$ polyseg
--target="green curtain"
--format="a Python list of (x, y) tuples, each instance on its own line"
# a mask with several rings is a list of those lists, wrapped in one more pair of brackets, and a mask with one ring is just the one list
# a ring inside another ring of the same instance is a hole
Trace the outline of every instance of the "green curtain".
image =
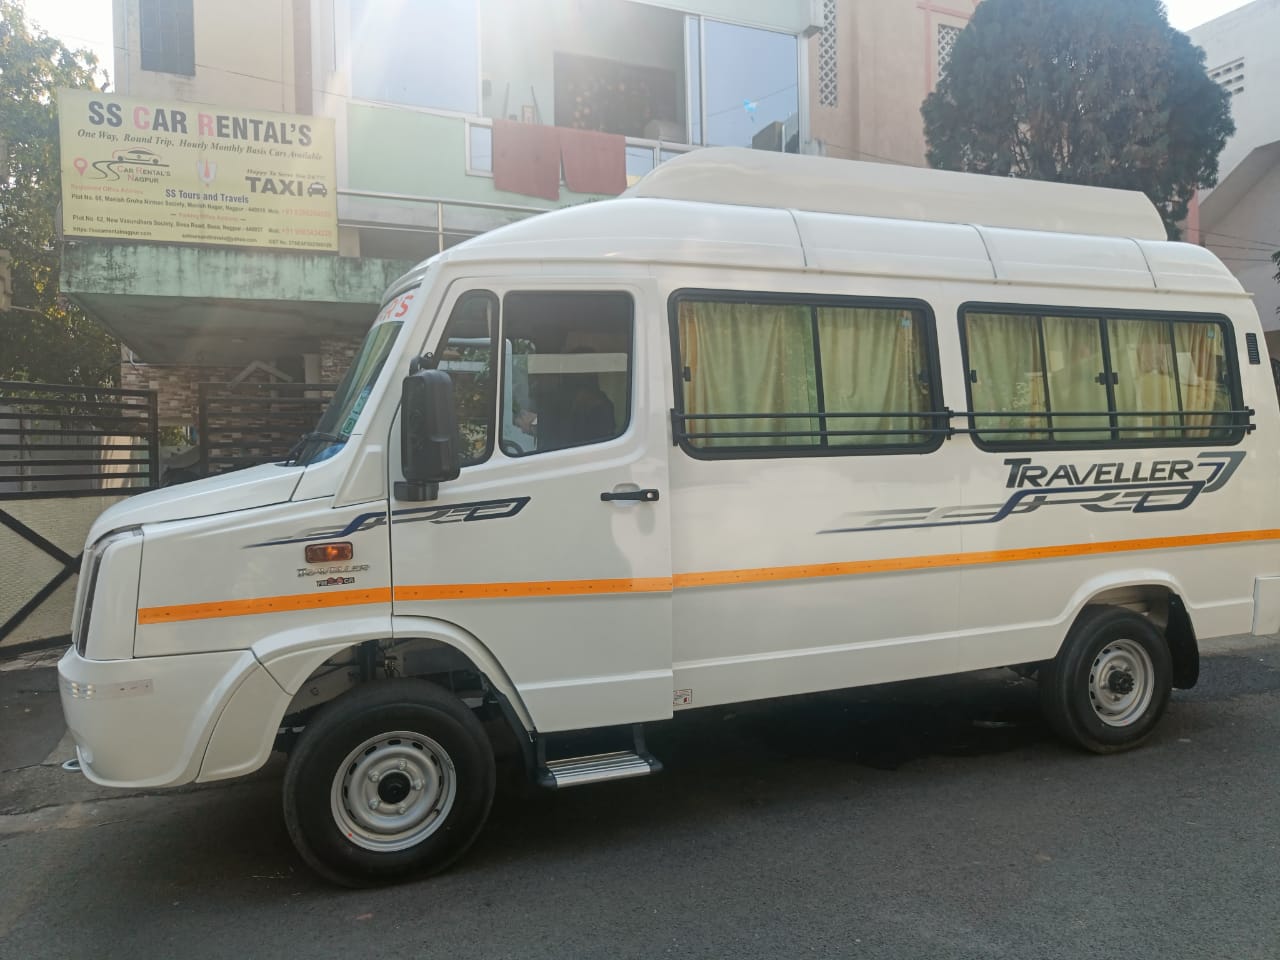
[(1061, 443), (1107, 441), (1111, 437), (1107, 389), (1102, 376), (1105, 367), (1099, 321), (1093, 318), (1045, 317), (1042, 322), (1048, 371), (1047, 378), (1049, 389), (1048, 404), (1054, 431), (1053, 441)]
[[(1226, 381), (1225, 339), (1220, 327), (1213, 323), (1180, 323), (1174, 323), (1175, 341), (1182, 391), (1183, 409), (1189, 411), (1225, 411), (1231, 409), (1231, 397)], [(1188, 426), (1203, 428), (1185, 431), (1188, 438), (1208, 438), (1211, 433), (1209, 427), (1215, 424), (1224, 425), (1229, 424), (1229, 417), (1206, 413), (1189, 413), (1185, 418)]]
[[(1047, 438), (1047, 417), (1032, 417), (1025, 414), (1046, 411), (1044, 379), (1036, 318), (1029, 316), (992, 314), (969, 314), (964, 318), (971, 375), (973, 410), (990, 415), (974, 418), (979, 437), (997, 443), (1008, 443)], [(990, 432), (998, 429), (1012, 432)]]
[[(837, 308), (818, 308), (818, 327), (821, 352), (824, 410), (838, 413), (925, 412), (929, 409), (929, 392), (925, 376), (927, 364), (919, 321), (913, 312), (897, 309)], [(927, 424), (919, 417), (883, 417), (827, 418), (826, 429), (832, 431), (921, 429)], [(924, 434), (886, 434), (869, 436), (829, 437), (830, 446), (895, 445), (924, 442)]]
[[(1121, 440), (1155, 438), (1181, 440), (1182, 431), (1177, 429), (1182, 423), (1175, 353), (1169, 322), (1125, 319), (1110, 319), (1107, 324), (1112, 369), (1116, 376), (1115, 399)], [(1125, 411), (1132, 411), (1133, 415), (1125, 416)]]
[(818, 419), (775, 416), (782, 413), (816, 413), (818, 409), (810, 308), (806, 306), (688, 301), (679, 303), (678, 320), (682, 362), (687, 372), (683, 388), (685, 414), (752, 413), (758, 416), (735, 420), (687, 420), (685, 429), (691, 433), (736, 433), (771, 432), (792, 435), (775, 437), (733, 437), (691, 440), (695, 447), (761, 447), (818, 445), (818, 436), (794, 436), (798, 433), (818, 433)]

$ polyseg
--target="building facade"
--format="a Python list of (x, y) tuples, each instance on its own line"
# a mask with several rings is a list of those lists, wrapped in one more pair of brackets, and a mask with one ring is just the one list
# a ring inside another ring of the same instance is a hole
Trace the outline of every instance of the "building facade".
[(925, 166), (925, 142), (921, 105), (944, 73), (954, 42), (971, 18), (980, 0), (822, 0), (822, 30), (809, 41), (809, 97), (814, 151), (832, 157)]
[(1280, 284), (1275, 279), (1277, 268), (1270, 255), (1280, 250), (1280, 112), (1275, 103), (1275, 91), (1280, 88), (1280, 54), (1275, 41), (1280, 35), (1280, 0), (1257, 0), (1190, 31), (1192, 41), (1205, 50), (1208, 75), (1230, 92), (1233, 118), (1237, 129), (1220, 156), (1219, 183), (1214, 189), (1200, 192), (1198, 221), (1192, 223), (1201, 243), (1214, 251), (1255, 298), (1273, 358), (1280, 355)]

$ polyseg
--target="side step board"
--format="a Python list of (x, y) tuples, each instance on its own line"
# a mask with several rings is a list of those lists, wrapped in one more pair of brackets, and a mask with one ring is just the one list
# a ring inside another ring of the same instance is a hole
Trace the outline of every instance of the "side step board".
[(662, 764), (650, 755), (633, 751), (618, 751), (585, 756), (546, 761), (538, 773), (539, 785), (556, 789), (648, 775), (662, 770)]

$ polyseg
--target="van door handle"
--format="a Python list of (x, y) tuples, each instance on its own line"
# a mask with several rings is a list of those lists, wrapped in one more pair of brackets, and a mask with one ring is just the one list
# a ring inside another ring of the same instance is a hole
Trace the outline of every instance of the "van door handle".
[(656, 502), (661, 498), (658, 489), (642, 489), (608, 492), (601, 493), (600, 498), (602, 502), (623, 501)]

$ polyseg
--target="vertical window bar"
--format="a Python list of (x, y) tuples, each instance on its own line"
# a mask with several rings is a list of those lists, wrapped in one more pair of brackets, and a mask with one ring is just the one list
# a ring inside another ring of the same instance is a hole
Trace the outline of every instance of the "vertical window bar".
[(1109, 420), (1112, 440), (1117, 441), (1121, 440), (1115, 388), (1116, 375), (1113, 370), (1109, 337), (1105, 317), (1098, 317), (1104, 365), (1103, 374), (1106, 389), (1109, 414)]
[(1036, 315), (1037, 333), (1040, 357), (1042, 382), (1046, 415), (1044, 419), (1047, 425), (1048, 439), (1052, 442), (1057, 439), (1054, 431), (1052, 411), (1051, 394), (1049, 380), (1049, 369), (1045, 344), (1044, 319), (1042, 315)]
[(685, 80), (686, 142), (690, 144), (700, 144), (702, 135), (701, 32), (699, 18), (694, 15), (685, 15)]
[(701, 135), (699, 145), (705, 145), (708, 139), (707, 126), (707, 95), (705, 78), (707, 70), (706, 57), (706, 41), (705, 18), (699, 15), (698, 20), (699, 60), (699, 74), (698, 78), (699, 90), (700, 126)]
[(1170, 348), (1174, 382), (1179, 413), (1178, 426), (1184, 429), (1177, 430), (1177, 439), (1186, 439), (1188, 435), (1186, 429), (1185, 403), (1183, 397), (1178, 360), (1175, 322), (1171, 320), (1167, 323), (1170, 342)]
[(820, 446), (829, 447), (828, 426), (827, 418), (822, 415), (826, 410), (822, 362), (819, 334), (818, 307), (812, 305), (810, 309), (815, 368), (816, 397), (819, 415)]

